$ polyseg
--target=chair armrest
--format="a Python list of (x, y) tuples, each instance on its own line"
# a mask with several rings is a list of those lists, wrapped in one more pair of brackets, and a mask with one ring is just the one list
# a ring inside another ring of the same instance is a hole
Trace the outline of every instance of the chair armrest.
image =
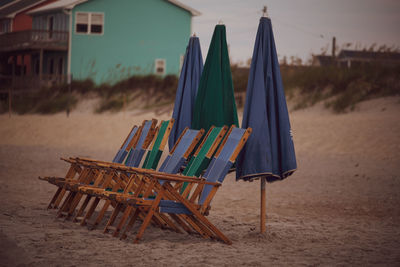
[(175, 174), (170, 174), (159, 173), (155, 174), (149, 175), (149, 178), (154, 178), (158, 180), (164, 180), (172, 182), (187, 182), (191, 183), (204, 184), (216, 186), (220, 186), (222, 184), (218, 182), (210, 182), (206, 180), (203, 178), (196, 178), (188, 176), (181, 175)]

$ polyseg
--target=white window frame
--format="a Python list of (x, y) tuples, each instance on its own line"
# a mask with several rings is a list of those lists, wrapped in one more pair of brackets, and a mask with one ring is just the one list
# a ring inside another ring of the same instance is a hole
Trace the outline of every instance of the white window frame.
[[(166, 59), (157, 58), (159, 59), (155, 59), (155, 64), (154, 73), (157, 75), (165, 75), (166, 73)], [(161, 63), (162, 61), (163, 67), (163, 71), (162, 73), (157, 71), (159, 62)]]
[[(104, 12), (76, 12), (75, 15), (75, 19), (74, 28), (75, 34), (82, 35), (103, 35), (104, 33), (105, 17)], [(88, 16), (87, 32), (77, 32), (77, 30), (76, 28), (78, 23), (77, 22), (77, 16), (80, 14), (87, 14)], [(102, 17), (102, 31), (101, 33), (91, 32), (92, 19), (92, 15), (101, 15)]]

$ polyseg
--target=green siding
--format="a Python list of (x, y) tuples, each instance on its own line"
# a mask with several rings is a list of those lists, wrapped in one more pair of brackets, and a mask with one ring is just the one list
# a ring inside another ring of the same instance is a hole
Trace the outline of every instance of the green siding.
[[(179, 75), (180, 61), (180, 56), (184, 54), (191, 30), (191, 14), (187, 11), (180, 8), (164, 0), (120, 0), (116, 1), (104, 0), (93, 0), (76, 6), (73, 10), (73, 28), (71, 54), (71, 71), (74, 80), (91, 78), (98, 84), (104, 82), (112, 83), (135, 74), (137, 75), (154, 74), (155, 59), (166, 59), (166, 74), (172, 74)], [(104, 24), (103, 35), (90, 35), (75, 33), (75, 12), (104, 12)]]

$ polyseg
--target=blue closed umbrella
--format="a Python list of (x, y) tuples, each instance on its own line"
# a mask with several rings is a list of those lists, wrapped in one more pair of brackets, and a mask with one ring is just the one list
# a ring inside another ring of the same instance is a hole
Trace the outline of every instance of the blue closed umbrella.
[(199, 39), (200, 38), (194, 36), (190, 38), (186, 51), (184, 60), (178, 84), (174, 108), (172, 116), (175, 120), (174, 125), (169, 137), (169, 148), (172, 148), (180, 135), (186, 127), (191, 127), (193, 110), (201, 75), (203, 70), (203, 62)]
[(250, 180), (254, 178), (265, 177), (270, 182), (283, 179), (292, 174), (297, 168), (294, 146), (292, 138), (288, 113), (279, 66), (273, 34), (271, 22), (270, 18), (262, 17), (260, 20), (254, 48), (247, 89), (246, 101), (244, 110), (242, 126), (244, 128), (252, 127), (253, 131), (238, 159), (237, 164), (237, 179)]
[(297, 167), (295, 152), (292, 138), (288, 112), (283, 87), (272, 29), (271, 20), (266, 17), (262, 17), (259, 24), (253, 54), (247, 88), (246, 100), (243, 117), (242, 128), (252, 127), (253, 131), (237, 160), (236, 179), (251, 180), (261, 177), (261, 201), (260, 228), (262, 234), (266, 229), (265, 221), (266, 217), (266, 210), (265, 181), (271, 182), (284, 179), (293, 173)]

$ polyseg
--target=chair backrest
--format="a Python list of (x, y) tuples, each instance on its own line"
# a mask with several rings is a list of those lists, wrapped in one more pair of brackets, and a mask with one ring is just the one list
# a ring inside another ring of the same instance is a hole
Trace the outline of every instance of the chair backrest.
[(153, 141), (151, 146), (150, 149), (147, 154), (144, 162), (142, 168), (147, 169), (156, 169), (164, 148), (167, 142), (174, 123), (174, 119), (172, 119), (168, 121), (162, 121), (159, 126), (157, 130), (156, 137)]
[[(199, 146), (195, 153), (191, 158), (188, 164), (182, 174), (188, 176), (194, 176), (198, 177), (207, 167), (210, 162), (212, 157), (223, 139), (228, 129), (228, 126), (220, 127), (216, 127), (212, 126), (209, 130), (207, 134), (203, 139), (202, 143)], [(182, 186), (181, 190), (181, 194), (184, 192), (187, 186), (186, 181)]]
[(119, 149), (112, 162), (117, 163), (122, 163), (128, 153), (128, 146), (131, 142), (138, 131), (139, 127), (135, 125), (136, 126), (133, 126), (129, 134), (123, 143), (120, 149)]
[(139, 130), (139, 138), (138, 138), (136, 143), (132, 144), (132, 147), (127, 157), (126, 156), (125, 165), (127, 166), (134, 167), (138, 167), (141, 161), (146, 149), (150, 144), (154, 137), (154, 136), (156, 129), (157, 120), (154, 119), (150, 120), (144, 121), (140, 129)]
[(201, 139), (201, 137), (204, 133), (204, 129), (198, 130), (194, 130), (186, 128), (182, 133), (167, 157), (159, 169), (159, 171), (171, 174), (177, 173), (188, 158), (198, 143)]
[[(203, 177), (210, 182), (217, 182), (222, 183), (225, 177), (230, 169), (233, 165), (239, 153), (243, 147), (251, 133), (252, 129), (251, 128), (245, 129), (237, 128), (232, 126), (226, 136), (224, 140), (208, 167)], [(213, 196), (209, 195), (213, 187), (212, 185), (205, 185), (200, 196), (199, 201), (200, 205), (208, 206), (211, 201)]]

